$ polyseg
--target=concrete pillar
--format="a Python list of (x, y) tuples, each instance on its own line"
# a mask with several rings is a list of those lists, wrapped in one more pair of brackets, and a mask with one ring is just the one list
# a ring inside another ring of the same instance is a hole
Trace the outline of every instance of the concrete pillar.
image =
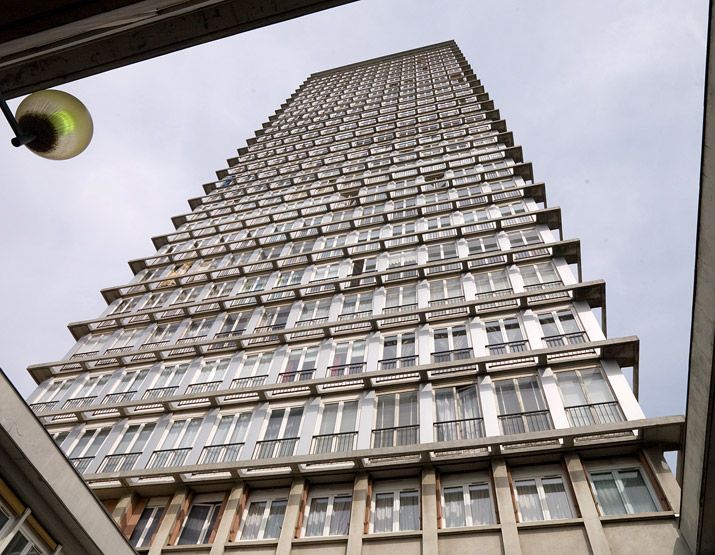
[(434, 350), (432, 332), (429, 327), (426, 325), (417, 329), (415, 334), (416, 348), (418, 360), (418, 364), (423, 365), (429, 365), (432, 361), (432, 353)]
[(301, 502), (305, 486), (305, 480), (302, 478), (298, 478), (293, 481), (290, 490), (288, 500), (282, 527), (276, 550), (276, 555), (289, 555), (291, 550), (292, 543), (295, 533), (295, 529), (301, 506)]
[(239, 483), (233, 486), (228, 498), (212, 544), (210, 555), (223, 555), (225, 544), (230, 541), (231, 527), (234, 521), (240, 506), (240, 502), (244, 492), (244, 487), (243, 483)]
[(507, 467), (505, 461), (500, 458), (492, 459), (492, 470), (494, 481), (495, 496), (499, 520), (501, 527), (503, 551), (504, 555), (521, 555), (521, 550), (516, 522), (515, 512), (509, 480)]
[(606, 339), (599, 321), (595, 316), (589, 304), (584, 301), (573, 302), (573, 306), (579, 320), (590, 341), (597, 341)]
[(127, 493), (121, 497), (111, 513), (111, 517), (122, 531), (126, 524), (127, 515), (131, 508), (134, 496), (132, 493)]
[(358, 427), (357, 449), (367, 449), (371, 447), (371, 440), (374, 414), (376, 409), (376, 393), (372, 390), (366, 392), (360, 401), (360, 407)]
[(539, 374), (543, 393), (547, 403), (554, 426), (557, 429), (569, 428), (570, 424), (568, 420), (555, 376), (551, 368), (539, 369)]
[(367, 504), (369, 502), (368, 495), (368, 478), (366, 474), (361, 473), (356, 475), (354, 483), (348, 539), (346, 551), (346, 555), (361, 555), (362, 551), (362, 540), (364, 533), (364, 526)]
[[(665, 499), (670, 506), (669, 508), (677, 513), (680, 511), (681, 488), (663, 456), (662, 450), (655, 447), (652, 447), (644, 450), (645, 459), (656, 478)], [(664, 511), (668, 509), (667, 507), (663, 507)]]
[(418, 393), (419, 443), (431, 443), (433, 440), (433, 423), (434, 419), (433, 412), (433, 389), (431, 383), (420, 385)]
[(492, 385), (492, 381), (490, 376), (485, 376), (478, 381), (478, 392), (486, 436), (497, 436), (501, 434), (498, 417), (496, 398)]
[(595, 555), (610, 555), (611, 551), (591, 492), (588, 477), (577, 453), (567, 453), (564, 457), (569, 477), (580, 513), (583, 520), (591, 551)]
[(437, 514), (436, 477), (434, 469), (430, 468), (422, 470), (421, 482), (422, 532), (422, 554), (438, 554)]
[(298, 455), (309, 454), (313, 435), (316, 432), (319, 412), (320, 412), (321, 402), (321, 398), (312, 398), (307, 403), (304, 410), (299, 436), (299, 440), (296, 446), (294, 454)]
[(183, 510), (188, 497), (188, 491), (185, 489), (180, 489), (174, 493), (164, 516), (156, 533), (150, 549), (148, 555), (160, 555), (163, 547), (167, 544), (173, 531), (178, 519), (186, 517)]
[(646, 418), (620, 366), (614, 360), (602, 360), (601, 365), (604, 373), (618, 402), (627, 420), (634, 420)]

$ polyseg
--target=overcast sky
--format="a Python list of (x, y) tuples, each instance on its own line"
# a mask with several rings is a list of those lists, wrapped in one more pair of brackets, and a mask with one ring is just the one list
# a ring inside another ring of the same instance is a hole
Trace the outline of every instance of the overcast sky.
[(170, 217), (188, 211), (187, 199), (202, 194), (201, 185), (209, 180), (311, 72), (454, 38), (497, 105), (534, 168), (535, 180), (546, 182), (549, 206), (562, 206), (565, 237), (582, 239), (584, 280), (607, 280), (609, 337), (637, 335), (641, 338), (641, 401), (647, 416), (684, 413), (690, 323), (701, 131), (707, 13), (706, 0), (650, 1), (467, 1), (363, 0), (354, 3), (147, 61), (59, 87), (83, 99), (93, 114), (96, 134), (88, 150), (75, 160), (52, 163), (9, 145), (10, 129), (0, 128), (0, 238), (4, 260), (1, 274), (0, 364), (25, 396), (35, 387), (25, 369), (29, 364), (59, 360), (73, 344), (66, 323), (96, 317), (106, 306), (98, 290), (125, 283), (132, 277), (127, 260), (153, 254), (150, 237), (172, 231)]

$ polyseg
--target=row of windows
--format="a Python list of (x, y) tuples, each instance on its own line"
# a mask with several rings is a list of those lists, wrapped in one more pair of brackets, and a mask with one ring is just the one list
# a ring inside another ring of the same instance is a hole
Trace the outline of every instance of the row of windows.
[(0, 541), (5, 547), (1, 554), (6, 555), (49, 555), (50, 551), (47, 547), (27, 524), (25, 519), (27, 515), (16, 514), (4, 503), (0, 500)]
[[(548, 465), (536, 468), (512, 468), (510, 483), (515, 512), (519, 522), (528, 522), (571, 519), (580, 516), (569, 480), (559, 465)], [(668, 509), (659, 499), (654, 484), (648, 479), (646, 469), (636, 461), (616, 467), (605, 465), (596, 460), (586, 464), (590, 487), (599, 513), (604, 516), (650, 513)], [(489, 473), (440, 475), (437, 498), (440, 508), (437, 526), (441, 528), (456, 528), (486, 526), (498, 524), (493, 485)], [(367, 534), (378, 534), (421, 529), (421, 488), (416, 478), (397, 481), (372, 481), (366, 508)], [(296, 527), (298, 537), (345, 536), (349, 532), (353, 498), (352, 485), (325, 487), (306, 487), (306, 502), (301, 505)], [(288, 502), (287, 490), (252, 490), (238, 510), (239, 520), (236, 534), (229, 541), (241, 541), (261, 539), (277, 539), (280, 535)], [(176, 545), (212, 543), (218, 524), (218, 517), (225, 502), (222, 495), (203, 494), (195, 497), (181, 525)], [(149, 546), (167, 505), (168, 498), (150, 499), (130, 535), (130, 541), (137, 548)]]

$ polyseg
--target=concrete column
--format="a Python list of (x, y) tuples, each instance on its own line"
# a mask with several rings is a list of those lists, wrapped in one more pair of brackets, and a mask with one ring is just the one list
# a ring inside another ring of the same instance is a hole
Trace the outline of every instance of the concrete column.
[(248, 426), (244, 442), (244, 446), (240, 454), (240, 459), (243, 460), (251, 459), (257, 442), (259, 438), (262, 428), (267, 416), (268, 410), (268, 403), (262, 403), (255, 408), (252, 412), (252, 416)]
[(132, 506), (133, 497), (134, 497), (132, 493), (127, 493), (120, 498), (115, 507), (111, 513), (111, 517), (119, 527), (119, 528), (123, 530), (126, 524), (126, 520), (128, 513)]
[(309, 454), (313, 434), (316, 429), (321, 403), (319, 396), (308, 401), (305, 407), (299, 434), (299, 439), (295, 449), (295, 455)]
[(588, 336), (589, 340), (593, 341), (604, 340), (605, 336), (599, 322), (596, 318), (591, 308), (587, 302), (583, 301), (573, 302), (573, 306), (578, 318), (580, 321), (584, 330)]
[(490, 353), (486, 347), (487, 343), (487, 336), (484, 325), (478, 318), (473, 318), (468, 325), (468, 330), (470, 338), (476, 357), (486, 356)]
[(525, 287), (523, 278), (516, 265), (511, 265), (506, 268), (506, 272), (509, 280), (515, 293), (520, 293), (525, 291)]
[(543, 393), (547, 403), (555, 429), (569, 428), (571, 427), (567, 417), (556, 379), (552, 370), (549, 367), (539, 370), (539, 374)]
[(366, 474), (361, 473), (356, 475), (354, 482), (350, 521), (347, 546), (346, 551), (346, 555), (361, 555), (362, 551), (362, 540), (364, 533), (364, 526), (367, 502), (368, 502), (368, 478)]
[[(677, 513), (680, 509), (681, 489), (675, 477), (664, 458), (662, 450), (652, 447), (644, 450), (645, 459), (656, 478), (663, 494), (671, 509)], [(662, 507), (667, 510), (668, 508)]]
[(471, 274), (463, 274), (462, 279), (462, 286), (465, 300), (472, 301), (476, 299), (477, 292), (475, 283), (474, 279)]
[(379, 369), (379, 362), (381, 355), (381, 337), (379, 333), (373, 333), (368, 336), (366, 340), (366, 372), (375, 371)]
[(620, 405), (627, 420), (634, 420), (646, 418), (621, 368), (615, 361), (609, 360), (601, 360), (601, 366), (615, 396)]
[(426, 325), (417, 329), (415, 335), (416, 347), (418, 362), (421, 365), (427, 365), (431, 363), (432, 359), (431, 355), (434, 350), (432, 332), (429, 327)]
[(578, 282), (577, 276), (575, 276), (568, 263), (562, 258), (554, 258), (553, 261), (554, 266), (557, 272), (561, 278), (564, 284), (569, 285), (574, 284)]
[(478, 392), (486, 436), (496, 436), (501, 435), (498, 417), (496, 398), (492, 384), (491, 376), (486, 376), (478, 380)]
[(420, 386), (418, 393), (419, 430), (419, 444), (430, 443), (433, 441), (433, 409), (432, 394), (433, 390), (431, 382)]
[(293, 481), (290, 490), (288, 500), (282, 527), (276, 550), (276, 555), (289, 555), (291, 550), (292, 543), (295, 533), (295, 529), (300, 510), (301, 502), (306, 481), (302, 478), (298, 478)]
[(421, 482), (422, 530), (422, 554), (438, 554), (437, 514), (436, 477), (434, 469), (430, 468), (422, 470)]
[(230, 540), (231, 526), (235, 519), (244, 491), (244, 486), (242, 482), (234, 485), (230, 493), (215, 535), (213, 543), (211, 548), (210, 555), (223, 555), (225, 544)]
[(530, 309), (526, 309), (523, 313), (522, 319), (524, 331), (527, 339), (528, 339), (531, 349), (537, 349), (545, 347), (542, 340), (543, 335), (543, 331), (534, 312)]
[(497, 510), (501, 527), (503, 550), (504, 555), (521, 555), (521, 550), (518, 533), (511, 489), (508, 477), (508, 472), (506, 464), (504, 460), (500, 458), (492, 459), (492, 470), (494, 481), (494, 485)]
[(361, 399), (360, 404), (360, 409), (358, 426), (357, 449), (366, 449), (370, 448), (373, 423), (373, 416), (376, 409), (376, 397), (374, 391), (367, 391)]
[(316, 367), (315, 378), (322, 378), (327, 376), (327, 368), (331, 365), (332, 359), (332, 353), (334, 345), (334, 341), (331, 339), (321, 341), (316, 359)]
[(576, 501), (583, 519), (589, 544), (593, 555), (610, 555), (611, 551), (590, 489), (588, 478), (579, 456), (575, 453), (567, 453), (564, 458)]
[(169, 540), (172, 531), (178, 519), (184, 517), (182, 509), (188, 497), (188, 491), (185, 489), (180, 489), (174, 493), (164, 516), (154, 538), (148, 555), (160, 555), (163, 548)]
[(417, 300), (418, 308), (428, 308), (430, 299), (430, 289), (429, 285), (427, 281), (419, 281), (416, 288), (417, 296)]

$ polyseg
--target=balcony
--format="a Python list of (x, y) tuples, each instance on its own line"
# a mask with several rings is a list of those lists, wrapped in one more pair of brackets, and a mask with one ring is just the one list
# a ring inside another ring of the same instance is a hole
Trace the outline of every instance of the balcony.
[(201, 393), (205, 393), (215, 391), (219, 389), (222, 383), (222, 380), (218, 380), (216, 381), (197, 383), (188, 385), (185, 392), (187, 394)]
[(350, 432), (345, 432), (341, 433), (317, 435), (313, 436), (311, 447), (311, 454), (340, 453), (350, 452), (354, 449), (357, 437), (357, 430)]
[(461, 296), (457, 296), (440, 299), (437, 299), (429, 301), (429, 306), (432, 307), (450, 305), (455, 304), (459, 304), (465, 301), (464, 296), (459, 295)]
[(102, 400), (101, 404), (111, 404), (127, 402), (133, 399), (137, 392), (136, 390), (132, 390), (124, 392), (117, 392), (106, 395)]
[(416, 365), (418, 359), (417, 355), (411, 355), (402, 357), (389, 359), (384, 359), (379, 361), (380, 370), (389, 370), (401, 368), (412, 367)]
[(254, 376), (240, 377), (232, 380), (230, 387), (232, 389), (239, 389), (257, 387), (264, 385), (268, 376), (269, 375), (258, 375)]
[(151, 399), (158, 399), (172, 396), (176, 394), (178, 390), (178, 386), (169, 386), (165, 387), (147, 389), (142, 397), (142, 399), (146, 400)]
[(563, 283), (559, 280), (555, 281), (552, 281), (534, 284), (524, 286), (525, 291), (535, 291), (552, 288), (562, 287)]
[(206, 446), (202, 451), (198, 464), (209, 464), (230, 462), (234, 462), (238, 460), (244, 443), (232, 443)]
[(513, 289), (509, 288), (503, 288), (505, 289), (500, 289), (483, 292), (476, 294), (475, 298), (479, 300), (505, 296), (513, 294)]
[(99, 473), (110, 473), (128, 471), (132, 470), (143, 452), (134, 452), (133, 453), (106, 455), (98, 470)]
[(399, 306), (391, 307), (385, 307), (383, 310), (383, 315), (396, 314), (402, 312), (406, 312), (414, 310), (417, 310), (418, 306), (415, 302), (415, 304), (408, 304)]
[(296, 321), (295, 327), (305, 327), (317, 325), (324, 323), (328, 321), (328, 317), (321, 317), (319, 318), (307, 319)]
[(289, 438), (257, 441), (254, 451), (252, 459), (258, 459), (275, 458), (292, 456), (299, 440), (298, 436), (293, 438)]
[(448, 362), (453, 361), (462, 360), (470, 358), (474, 356), (473, 350), (470, 348), (464, 348), (462, 349), (457, 349), (453, 350), (443, 351), (436, 352), (432, 354), (432, 359), (434, 363)]
[(97, 398), (96, 396), (86, 396), (82, 397), (69, 399), (63, 404), (63, 409), (76, 409), (84, 407), (92, 404)]
[(50, 401), (46, 402), (33, 403), (29, 405), (36, 415), (40, 415), (47, 412), (51, 412), (57, 405), (59, 401)]
[(546, 347), (560, 347), (569, 345), (580, 344), (587, 342), (588, 338), (585, 332), (575, 332), (543, 337), (543, 341)]
[(485, 437), (485, 432), (482, 418), (459, 419), (458, 420), (435, 422), (434, 424), (435, 440), (439, 442), (444, 441), (451, 441), (467, 439), (473, 439)]
[(528, 339), (495, 344), (491, 344), (487, 346), (490, 355), (501, 355), (511, 353), (518, 353), (527, 351), (530, 349)]
[(300, 381), (308, 380), (312, 379), (316, 369), (314, 368), (308, 369), (295, 371), (283, 372), (278, 375), (278, 379), (277, 383), (288, 383)]
[(78, 473), (83, 474), (87, 471), (87, 469), (91, 463), (94, 459), (94, 456), (90, 456), (86, 457), (80, 457), (70, 458), (69, 460), (74, 466)]
[(244, 328), (238, 328), (231, 330), (225, 330), (218, 333), (213, 337), (216, 339), (223, 339), (233, 337), (240, 336), (244, 334), (245, 330)]
[(404, 426), (376, 429), (372, 431), (372, 448), (378, 448), (418, 444), (419, 435), (419, 425)]
[(339, 314), (338, 319), (339, 321), (350, 320), (368, 317), (372, 315), (372, 310), (367, 310), (363, 311), (360, 311), (348, 313)]
[(333, 377), (350, 375), (351, 374), (355, 374), (364, 373), (366, 366), (366, 362), (361, 362), (359, 363), (353, 363), (328, 367), (328, 376)]
[(501, 426), (502, 434), (506, 435), (542, 431), (553, 429), (551, 418), (548, 410), (526, 412), (500, 415), (498, 417)]
[(566, 407), (565, 410), (571, 427), (586, 426), (597, 424), (606, 424), (625, 421), (625, 419), (621, 409), (618, 403), (614, 401), (612, 402), (607, 402)]
[(168, 449), (160, 450), (155, 450), (152, 454), (147, 465), (148, 469), (175, 467), (182, 466), (191, 450), (191, 447), (185, 448)]

